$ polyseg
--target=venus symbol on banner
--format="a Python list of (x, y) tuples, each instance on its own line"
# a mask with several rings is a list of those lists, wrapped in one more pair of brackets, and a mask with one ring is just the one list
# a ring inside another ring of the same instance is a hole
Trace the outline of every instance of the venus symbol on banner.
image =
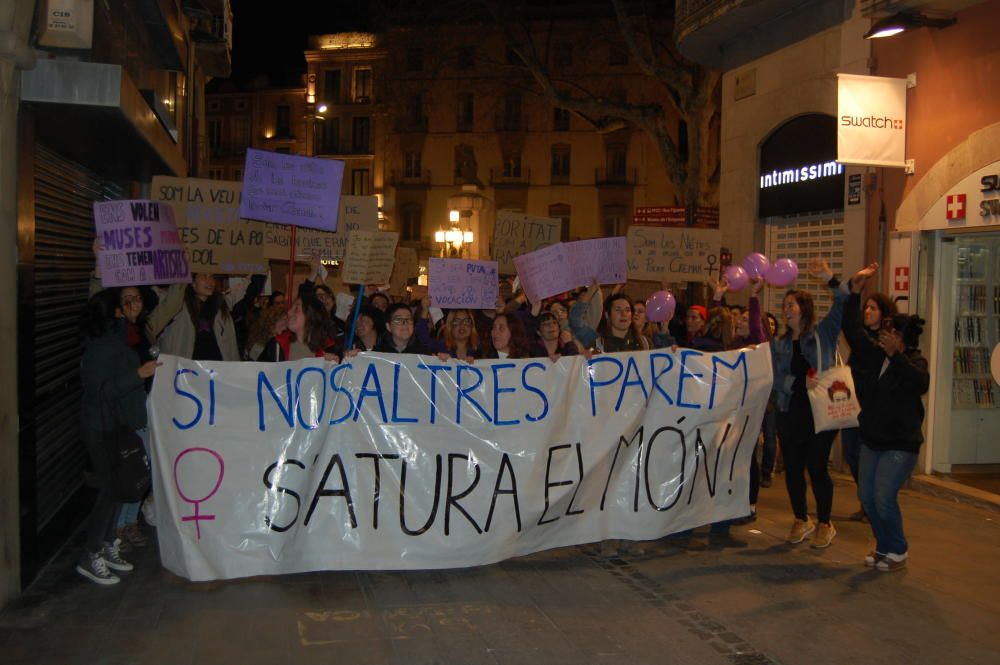
[[(175, 487), (179, 496), (186, 502), (194, 505), (194, 514), (181, 517), (182, 523), (191, 521), (195, 523), (197, 539), (201, 539), (200, 521), (215, 521), (216, 515), (204, 515), (200, 513), (200, 505), (215, 495), (221, 486), (225, 471), (225, 464), (223, 458), (214, 450), (202, 447), (192, 447), (184, 450), (176, 457), (173, 467), (173, 475)], [(181, 488), (178, 473), (178, 466), (184, 457), (196, 453), (201, 453), (209, 455), (217, 461), (219, 466), (215, 483), (212, 488), (204, 497), (197, 499), (188, 497)]]

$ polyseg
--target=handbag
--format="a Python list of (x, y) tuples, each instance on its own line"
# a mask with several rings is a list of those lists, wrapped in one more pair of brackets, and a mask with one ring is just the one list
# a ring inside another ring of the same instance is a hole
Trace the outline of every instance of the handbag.
[(856, 393), (855, 386), (850, 368), (844, 364), (839, 349), (836, 354), (836, 364), (824, 372), (822, 368), (822, 350), (818, 334), (814, 331), (816, 341), (818, 365), (815, 385), (807, 389), (813, 416), (815, 432), (835, 430), (858, 427), (858, 418), (861, 408)]
[(120, 404), (116, 401), (112, 416), (114, 421), (110, 428), (104, 423), (104, 430), (110, 458), (112, 490), (117, 500), (126, 503), (135, 503), (140, 501), (148, 494), (151, 484), (150, 464), (140, 436), (125, 423)]

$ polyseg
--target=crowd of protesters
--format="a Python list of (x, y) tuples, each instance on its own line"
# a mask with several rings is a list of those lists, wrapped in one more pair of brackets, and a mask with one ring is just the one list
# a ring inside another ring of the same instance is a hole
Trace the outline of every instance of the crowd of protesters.
[[(871, 293), (861, 305), (861, 292), (877, 266), (867, 266), (842, 285), (823, 260), (816, 260), (808, 271), (832, 290), (834, 305), (818, 322), (812, 297), (805, 290), (789, 289), (782, 302), (781, 320), (761, 309), (762, 280), (752, 280), (747, 307), (726, 305), (727, 281), (710, 280), (712, 298), (708, 305), (680, 304), (672, 320), (656, 323), (646, 320), (644, 302), (635, 302), (617, 286), (603, 288), (596, 284), (534, 304), (503, 279), (495, 309), (435, 309), (428, 299), (395, 299), (380, 291), (372, 292), (346, 320), (337, 316), (335, 293), (323, 282), (318, 260), (295, 295), (265, 291), (266, 277), (257, 275), (240, 280), (195, 273), (190, 283), (164, 289), (127, 287), (102, 290), (96, 274), (82, 324), (83, 437), (101, 491), (87, 522), (86, 550), (76, 570), (96, 583), (113, 584), (120, 580), (115, 573), (133, 569), (120, 553), (147, 545), (138, 523), (139, 504), (118, 504), (112, 491), (109, 455), (102, 437), (110, 422), (123, 420), (147, 442), (145, 401), (160, 352), (196, 360), (276, 362), (316, 357), (335, 362), (366, 352), (428, 354), (469, 364), (481, 359), (549, 358), (684, 347), (712, 353), (771, 342), (774, 376), (773, 391), (761, 430), (763, 458), (752, 457), (748, 514), (740, 523), (755, 520), (758, 489), (770, 486), (779, 442), (793, 522), (787, 541), (828, 548), (837, 533), (831, 520), (834, 484), (827, 469), (835, 431), (816, 432), (807, 393), (816, 367), (831, 367), (841, 330), (852, 348), (851, 362), (862, 410), (859, 429), (845, 434), (845, 453), (858, 484), (862, 513), (870, 521), (877, 545), (864, 563), (880, 570), (897, 570), (906, 564), (907, 547), (896, 495), (916, 462), (923, 411), (921, 398), (929, 383), (926, 363), (916, 349), (923, 321), (895, 313), (887, 297)], [(708, 543), (700, 542), (690, 530), (672, 535), (663, 542), (687, 549), (747, 546), (730, 534), (731, 521), (710, 526)], [(811, 483), (817, 521), (809, 517), (806, 474)], [(149, 497), (143, 510), (147, 523), (155, 523), (155, 502)], [(636, 544), (611, 540), (609, 548), (630, 551)]]

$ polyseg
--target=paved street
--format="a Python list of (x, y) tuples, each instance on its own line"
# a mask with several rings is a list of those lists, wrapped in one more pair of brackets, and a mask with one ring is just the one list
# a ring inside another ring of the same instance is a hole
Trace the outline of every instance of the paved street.
[(32, 588), (0, 616), (0, 664), (241, 663), (459, 664), (584, 663), (660, 664), (993, 663), (1000, 662), (998, 553), (1000, 549), (999, 513), (908, 490), (901, 496), (912, 546), (910, 568), (894, 574), (870, 572), (860, 562), (870, 547), (867, 525), (845, 521), (854, 508), (853, 485), (839, 479), (834, 516), (840, 535), (826, 552), (782, 543), (788, 526), (787, 500), (781, 483), (762, 491), (761, 516), (756, 523), (733, 531), (751, 542), (745, 550), (685, 552), (659, 542), (643, 543), (644, 552), (605, 560), (594, 546), (559, 549), (490, 566), (462, 570), (400, 573), (318, 573), (199, 584), (186, 582), (160, 569), (155, 551), (146, 552), (137, 569), (115, 588), (101, 588), (84, 581), (72, 571), (74, 551), (58, 559)]

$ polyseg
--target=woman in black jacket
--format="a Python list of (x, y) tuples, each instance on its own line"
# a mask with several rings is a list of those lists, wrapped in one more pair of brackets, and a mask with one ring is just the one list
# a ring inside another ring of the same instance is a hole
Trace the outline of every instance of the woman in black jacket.
[(855, 275), (851, 282), (851, 294), (844, 304), (843, 331), (863, 371), (860, 375), (861, 383), (856, 388), (861, 406), (859, 421), (861, 440), (859, 468), (859, 494), (876, 540), (875, 549), (865, 558), (865, 565), (886, 572), (900, 570), (906, 565), (908, 546), (903, 530), (902, 518), (898, 503), (898, 492), (915, 467), (923, 438), (921, 430), (924, 414), (922, 395), (927, 392), (930, 379), (926, 361), (917, 348), (924, 321), (918, 317), (898, 314), (885, 318), (877, 340), (872, 339), (865, 330), (860, 315), (860, 294), (865, 282), (878, 267), (874, 263)]
[(154, 374), (158, 363), (152, 360), (141, 365), (138, 355), (128, 346), (125, 320), (115, 316), (120, 301), (118, 289), (99, 292), (88, 301), (82, 320), (83, 354), (81, 362), (82, 401), (81, 418), (81, 437), (87, 449), (100, 492), (86, 523), (86, 551), (76, 569), (83, 576), (99, 584), (108, 585), (117, 583), (119, 579), (112, 571), (130, 571), (134, 567), (120, 556), (114, 526), (118, 502), (112, 488), (112, 452), (109, 447), (110, 434), (119, 423), (139, 431), (147, 425), (144, 382)]

